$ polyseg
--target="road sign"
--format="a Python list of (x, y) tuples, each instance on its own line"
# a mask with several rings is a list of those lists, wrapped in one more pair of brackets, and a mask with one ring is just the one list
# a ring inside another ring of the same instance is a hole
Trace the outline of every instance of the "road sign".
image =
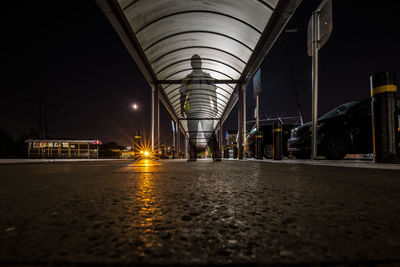
[(330, 0), (326, 0), (321, 3), (320, 7), (319, 22), (319, 43), (318, 48), (320, 49), (328, 40), (331, 34), (333, 26), (332, 19), (332, 1)]
[[(331, 34), (333, 28), (332, 15), (332, 0), (324, 0), (316, 10), (318, 23), (317, 24), (317, 43), (318, 41), (317, 49), (320, 49), (328, 40)], [(313, 17), (311, 17), (308, 24), (307, 37), (307, 46), (308, 56), (312, 56), (313, 31), (312, 29)]]
[(256, 97), (261, 91), (261, 68), (259, 68), (255, 74), (253, 78), (253, 97), (256, 98)]

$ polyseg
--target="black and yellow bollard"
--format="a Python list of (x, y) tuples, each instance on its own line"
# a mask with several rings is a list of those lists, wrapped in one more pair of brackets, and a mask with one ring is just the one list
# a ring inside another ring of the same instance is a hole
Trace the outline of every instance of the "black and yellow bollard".
[(275, 122), (274, 125), (273, 130), (274, 128), (273, 137), (273, 159), (276, 160), (281, 160), (282, 158), (282, 126), (281, 122)]
[(255, 142), (256, 140), (255, 147), (256, 154), (255, 157), (257, 159), (263, 159), (263, 134), (262, 130), (258, 129), (256, 133), (256, 137)]
[(399, 159), (396, 139), (398, 124), (397, 126), (396, 109), (396, 97), (397, 89), (395, 72), (391, 71), (387, 71), (372, 75), (370, 78), (371, 94), (372, 99), (371, 104), (372, 112), (373, 140), (374, 162), (379, 163), (397, 163)]

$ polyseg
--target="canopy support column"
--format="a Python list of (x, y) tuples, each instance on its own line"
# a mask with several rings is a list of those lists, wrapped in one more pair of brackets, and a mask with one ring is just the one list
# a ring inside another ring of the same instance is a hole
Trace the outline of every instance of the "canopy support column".
[(189, 149), (188, 151), (189, 147), (189, 139), (186, 135), (185, 137), (185, 158), (189, 158)]
[(180, 152), (180, 133), (179, 124), (179, 120), (177, 120), (175, 128), (176, 130), (176, 147), (175, 149), (177, 154), (177, 158), (179, 158)]
[(152, 134), (151, 138), (152, 142), (152, 148), (154, 152), (158, 149), (159, 141), (159, 86), (158, 84), (154, 84), (153, 86), (152, 84), (152, 119), (151, 117), (152, 125)]
[(239, 96), (238, 103), (238, 151), (239, 159), (243, 159), (243, 124), (244, 120), (243, 105), (244, 101), (243, 100), (243, 85), (241, 84), (239, 84), (238, 89), (238, 98)]
[(222, 158), (223, 146), (223, 140), (222, 135), (223, 137), (222, 123), (222, 119), (220, 119), (219, 122), (219, 133), (218, 137), (219, 141), (218, 139), (219, 151), (219, 158)]

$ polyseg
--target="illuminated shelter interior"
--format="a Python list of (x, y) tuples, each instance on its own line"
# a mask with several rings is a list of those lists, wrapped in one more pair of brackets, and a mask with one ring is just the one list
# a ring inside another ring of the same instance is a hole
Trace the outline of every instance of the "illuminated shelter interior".
[[(147, 80), (158, 92), (158, 97), (178, 124), (181, 131), (188, 137), (188, 126), (186, 115), (181, 116), (181, 107), (179, 90), (182, 81), (192, 70), (190, 58), (195, 54), (199, 55), (202, 60), (202, 69), (214, 78), (216, 89), (216, 99), (211, 99), (217, 103), (217, 112), (209, 112), (203, 108), (198, 114), (198, 118), (207, 119), (213, 130), (218, 130), (221, 124), (227, 117), (238, 100), (238, 94), (241, 90), (252, 77), (276, 39), (294, 12), (301, 0), (167, 0), (97, 0), (98, 5), (106, 15)], [(210, 93), (206, 90), (198, 92), (197, 101), (193, 108), (207, 106), (210, 102)]]
[(99, 152), (99, 146), (103, 143), (99, 140), (42, 140), (44, 139), (38, 140), (29, 139), (24, 142), (28, 144), (28, 157), (31, 158), (98, 158)]

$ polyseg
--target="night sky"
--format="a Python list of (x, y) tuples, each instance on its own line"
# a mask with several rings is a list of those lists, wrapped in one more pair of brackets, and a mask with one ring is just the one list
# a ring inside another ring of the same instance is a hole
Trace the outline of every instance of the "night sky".
[[(1, 54), (2, 70), (0, 106), (0, 127), (17, 139), (22, 134), (44, 128), (47, 120), (48, 135), (57, 138), (81, 138), (99, 139), (105, 142), (113, 141), (128, 146), (134, 130), (141, 130), (148, 135), (151, 128), (151, 92), (150, 88), (109, 22), (94, 1), (7, 1), (1, 16), (2, 44)], [(400, 76), (400, 25), (398, 16), (399, 6), (398, 1), (341, 1), (333, 0), (333, 31), (330, 40), (319, 52), (320, 59), (319, 64), (319, 115), (344, 102), (369, 97), (369, 76), (374, 73), (391, 69)], [(308, 21), (312, 11), (319, 5), (320, 1), (304, 0), (285, 29), (298, 29), (297, 32), (286, 33), (286, 43), (282, 34), (262, 64), (262, 92), (260, 96), (260, 116), (279, 114), (283, 116), (297, 115), (299, 101), (305, 122), (311, 120), (311, 58), (307, 56), (306, 38)], [(160, 103), (161, 141), (172, 143), (171, 118)], [(237, 129), (237, 110), (235, 107), (224, 125), (224, 129)], [(252, 119), (254, 104), (250, 82), (247, 97), (247, 120)], [(140, 106), (136, 112), (130, 107), (134, 102)], [(291, 66), (294, 74), (294, 84), (291, 75)], [(294, 86), (299, 96), (297, 103)]]

